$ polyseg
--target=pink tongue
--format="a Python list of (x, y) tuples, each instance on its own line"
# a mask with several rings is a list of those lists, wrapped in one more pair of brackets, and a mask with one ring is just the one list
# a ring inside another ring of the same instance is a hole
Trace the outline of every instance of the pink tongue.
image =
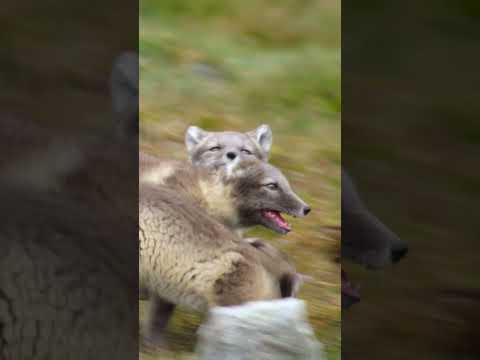
[(270, 210), (264, 210), (263, 212), (264, 216), (268, 218), (274, 222), (281, 228), (290, 231), (291, 229), (290, 225), (286, 222), (278, 211)]

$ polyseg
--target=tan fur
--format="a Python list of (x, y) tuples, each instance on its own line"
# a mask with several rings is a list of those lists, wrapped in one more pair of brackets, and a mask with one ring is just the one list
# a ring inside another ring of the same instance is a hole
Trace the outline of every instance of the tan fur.
[[(78, 203), (23, 188), (2, 188), (0, 210), (0, 240), (1, 244), (0, 261), (0, 334), (3, 359), (63, 359), (82, 360), (94, 350), (96, 358), (113, 359), (128, 359), (133, 357), (131, 342), (136, 340), (135, 328), (137, 321), (138, 300), (134, 297), (136, 286), (136, 258), (135, 223), (113, 220), (114, 216), (104, 216), (100, 213)], [(73, 339), (67, 343), (64, 339)]]
[(215, 218), (220, 220), (223, 223), (235, 228), (238, 223), (238, 215), (235, 209), (235, 205), (232, 196), (232, 189), (231, 185), (225, 184), (217, 177), (211, 177), (207, 179), (199, 179), (198, 185), (201, 195), (201, 199), (203, 199), (206, 207), (211, 215)]
[(140, 171), (139, 178), (140, 184), (146, 184), (154, 186), (164, 186), (180, 192), (184, 195), (200, 203), (210, 215), (232, 228), (236, 229), (238, 215), (231, 195), (231, 186), (222, 182), (220, 177), (213, 172), (210, 172), (206, 169), (195, 167), (188, 163), (183, 161), (176, 161), (160, 159), (144, 154), (140, 155)]
[(143, 182), (154, 185), (164, 185), (166, 179), (174, 175), (176, 169), (173, 164), (166, 164), (161, 167), (155, 167), (146, 172), (140, 177), (140, 181)]

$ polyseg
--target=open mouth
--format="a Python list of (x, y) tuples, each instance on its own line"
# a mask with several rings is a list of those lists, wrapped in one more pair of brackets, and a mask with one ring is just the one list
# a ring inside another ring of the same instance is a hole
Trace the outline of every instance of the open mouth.
[(360, 297), (359, 286), (354, 286), (349, 280), (345, 271), (342, 268), (341, 273), (341, 284), (342, 304), (342, 308), (347, 308), (355, 303), (360, 301)]
[(264, 221), (266, 226), (267, 226), (273, 230), (280, 233), (285, 234), (291, 231), (291, 228), (287, 221), (284, 219), (279, 211), (268, 209), (261, 210), (261, 215)]

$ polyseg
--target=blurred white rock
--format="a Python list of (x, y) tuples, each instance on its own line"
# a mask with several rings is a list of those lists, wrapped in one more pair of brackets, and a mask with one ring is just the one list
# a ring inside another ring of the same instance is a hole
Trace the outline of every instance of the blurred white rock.
[(199, 341), (196, 350), (199, 360), (319, 360), (326, 359), (323, 353), (323, 345), (315, 339), (313, 330), (308, 322), (305, 302), (297, 299), (289, 298), (277, 300), (246, 303), (240, 306), (214, 308), (209, 312), (207, 320), (199, 329)]

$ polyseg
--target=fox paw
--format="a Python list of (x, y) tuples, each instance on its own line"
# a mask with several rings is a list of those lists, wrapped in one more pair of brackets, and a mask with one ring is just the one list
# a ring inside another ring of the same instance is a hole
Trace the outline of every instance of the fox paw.
[(141, 351), (145, 353), (151, 353), (149, 354), (158, 353), (166, 353), (170, 352), (170, 349), (168, 345), (167, 341), (164, 336), (143, 336), (141, 342)]

